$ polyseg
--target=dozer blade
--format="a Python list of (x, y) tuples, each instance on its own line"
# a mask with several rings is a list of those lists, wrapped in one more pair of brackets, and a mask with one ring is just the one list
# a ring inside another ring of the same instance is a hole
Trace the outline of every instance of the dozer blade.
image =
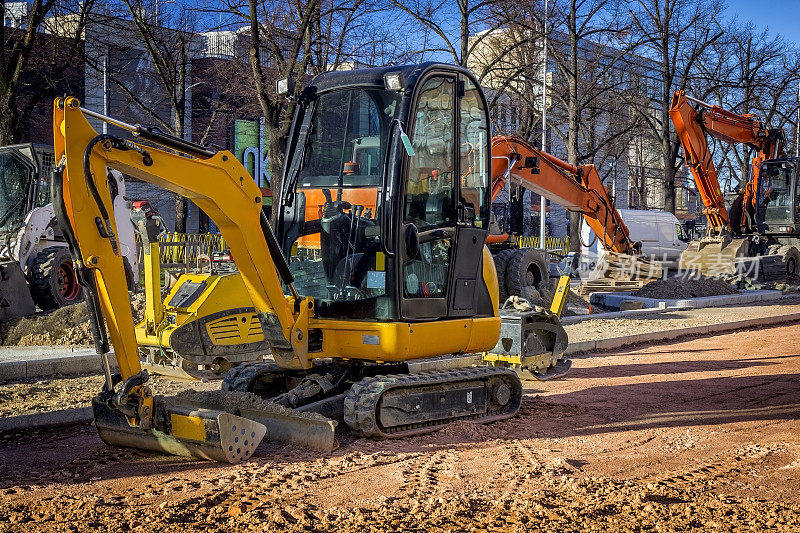
[(219, 391), (202, 392), (187, 391), (176, 396), (154, 398), (153, 428), (146, 429), (130, 425), (125, 415), (96, 398), (93, 402), (96, 427), (103, 441), (108, 444), (231, 463), (236, 463), (248, 459), (265, 437), (270, 441), (307, 447), (316, 451), (329, 452), (338, 446), (334, 437), (336, 422), (315, 414), (297, 412), (265, 401), (250, 393)]
[(28, 315), (33, 314), (36, 310), (28, 285), (21, 267), (18, 262), (10, 261), (2, 261), (0, 264), (0, 323), (16, 318)]
[(515, 369), (520, 379), (546, 380), (562, 376), (571, 368), (571, 361), (563, 359), (568, 345), (568, 336), (558, 317), (549, 311), (537, 306), (516, 305), (514, 309), (504, 309), (500, 311), (502, 322), (499, 341), (493, 350), (483, 356), (484, 361), (496, 366), (504, 366)]
[(749, 244), (748, 239), (733, 239), (729, 237), (708, 237), (690, 242), (687, 248), (682, 252), (679, 264), (681, 271), (688, 272), (693, 272), (711, 277), (737, 273), (737, 267), (747, 255)]

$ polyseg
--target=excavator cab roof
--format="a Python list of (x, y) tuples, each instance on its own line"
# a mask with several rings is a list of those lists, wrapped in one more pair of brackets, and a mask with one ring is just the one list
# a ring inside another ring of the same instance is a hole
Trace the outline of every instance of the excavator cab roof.
[[(307, 98), (312, 97), (316, 93), (352, 87), (384, 87), (396, 90), (402, 89), (406, 92), (413, 89), (421, 78), (430, 71), (436, 70), (460, 73), (471, 78), (477, 83), (470, 71), (460, 66), (435, 62), (426, 62), (418, 64), (411, 64), (358, 69), (352, 70), (326, 72), (315, 77), (303, 91), (303, 96)], [(399, 74), (400, 87), (388, 86), (387, 76)]]

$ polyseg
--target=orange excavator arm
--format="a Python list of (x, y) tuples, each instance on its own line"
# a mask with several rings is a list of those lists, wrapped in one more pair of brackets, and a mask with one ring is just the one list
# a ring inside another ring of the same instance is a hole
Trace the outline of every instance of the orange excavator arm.
[(630, 240), (629, 231), (615, 207), (604, 186), (594, 165), (573, 166), (537, 148), (519, 137), (493, 137), (492, 144), (492, 200), (503, 189), (510, 178), (514, 183), (531, 190), (571, 211), (581, 212), (589, 225), (602, 242), (606, 250), (622, 254), (635, 255), (640, 254), (640, 244)]
[[(755, 213), (760, 165), (764, 160), (777, 157), (783, 148), (784, 140), (781, 130), (767, 129), (763, 123), (751, 114), (739, 115), (688, 96), (682, 91), (675, 91), (669, 113), (683, 148), (685, 160), (691, 171), (704, 204), (704, 210), (709, 222), (709, 233), (717, 235), (745, 223), (746, 213)], [(743, 143), (757, 152), (752, 161), (753, 167), (752, 175), (746, 184), (743, 193), (743, 208), (740, 217), (732, 220), (727, 211), (709, 146), (707, 142), (707, 135), (724, 142), (734, 144)]]

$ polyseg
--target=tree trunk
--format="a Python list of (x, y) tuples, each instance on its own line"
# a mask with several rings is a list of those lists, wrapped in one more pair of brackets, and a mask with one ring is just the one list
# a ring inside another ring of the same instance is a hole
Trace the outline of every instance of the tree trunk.
[[(176, 136), (183, 139), (185, 131), (184, 125), (185, 115), (185, 94), (182, 93), (185, 89), (185, 77), (179, 74), (175, 90), (180, 96), (176, 100), (178, 103), (173, 110), (173, 129)], [(188, 202), (186, 198), (179, 194), (175, 194), (175, 233), (186, 233), (187, 228), (188, 210)]]
[[(567, 161), (574, 166), (578, 165), (580, 114), (578, 95), (578, 48), (576, 0), (572, 0), (568, 20), (569, 45), (570, 49), (569, 72), (567, 77), (568, 91), (567, 111), (568, 115)], [(569, 219), (569, 251), (580, 251), (580, 230), (582, 215), (578, 212), (571, 212)]]
[(19, 143), (18, 120), (17, 109), (13, 102), (13, 97), (9, 94), (0, 95), (0, 146)]
[(461, 51), (460, 56), (460, 65), (466, 67), (468, 59), (469, 51), (468, 45), (469, 41), (469, 13), (468, 0), (460, 0), (459, 4), (461, 11), (460, 36), (460, 45)]

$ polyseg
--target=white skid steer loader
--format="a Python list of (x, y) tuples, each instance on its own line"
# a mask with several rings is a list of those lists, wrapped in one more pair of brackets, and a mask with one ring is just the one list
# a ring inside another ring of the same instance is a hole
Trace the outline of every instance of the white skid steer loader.
[[(0, 322), (34, 313), (37, 307), (42, 310), (51, 310), (80, 301), (83, 297), (69, 250), (57, 222), (50, 197), (51, 170), (55, 166), (53, 148), (42, 145), (20, 144), (0, 147)], [(138, 265), (136, 245), (132, 225), (123, 224), (124, 228), (118, 228), (119, 237), (129, 270), (129, 279), (132, 284), (138, 282)], [(125, 185), (121, 172), (113, 171), (107, 175), (117, 192), (114, 201), (115, 209), (130, 210), (124, 197)]]

